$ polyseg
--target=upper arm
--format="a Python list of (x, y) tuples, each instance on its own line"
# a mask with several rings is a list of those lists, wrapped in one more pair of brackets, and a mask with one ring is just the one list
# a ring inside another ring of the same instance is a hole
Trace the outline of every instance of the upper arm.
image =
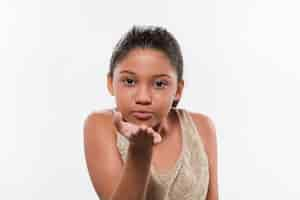
[(102, 114), (98, 114), (91, 113), (87, 118), (84, 123), (84, 145), (85, 157), (88, 170), (92, 183), (97, 194), (103, 200), (108, 200), (113, 195), (114, 189), (118, 183), (120, 178), (122, 167), (122, 161), (119, 155), (115, 144), (115, 140), (113, 136), (112, 132), (109, 128), (108, 124), (111, 124), (109, 120)]
[(207, 200), (217, 200), (218, 198), (218, 190), (217, 159), (217, 144), (216, 129), (214, 124), (212, 120), (207, 116), (202, 114), (192, 113), (193, 120), (194, 120), (197, 126), (199, 134), (201, 134), (200, 137), (201, 137), (205, 147), (206, 152), (208, 156), (209, 168), (209, 173), (210, 177), (209, 182), (207, 197)]

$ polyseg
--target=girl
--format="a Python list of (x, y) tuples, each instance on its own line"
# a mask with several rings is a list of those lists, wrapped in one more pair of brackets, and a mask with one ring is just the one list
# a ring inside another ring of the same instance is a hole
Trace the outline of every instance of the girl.
[(176, 40), (168, 31), (161, 27), (149, 26), (133, 26), (117, 44), (111, 57), (110, 70), (107, 76), (107, 87), (111, 95), (115, 97), (116, 108), (93, 112), (86, 119), (84, 125), (84, 136), (85, 154), (88, 170), (94, 189), (101, 200), (218, 200), (217, 169), (217, 149), (215, 128), (211, 119), (206, 115), (176, 108), (181, 97), (184, 86), (183, 75), (183, 60), (180, 48)]

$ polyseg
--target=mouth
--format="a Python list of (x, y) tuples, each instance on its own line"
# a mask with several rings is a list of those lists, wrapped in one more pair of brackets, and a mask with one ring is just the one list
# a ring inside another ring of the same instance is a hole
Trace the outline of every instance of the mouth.
[(145, 121), (151, 119), (153, 116), (154, 115), (150, 112), (148, 112), (136, 111), (131, 114), (137, 119), (141, 121)]

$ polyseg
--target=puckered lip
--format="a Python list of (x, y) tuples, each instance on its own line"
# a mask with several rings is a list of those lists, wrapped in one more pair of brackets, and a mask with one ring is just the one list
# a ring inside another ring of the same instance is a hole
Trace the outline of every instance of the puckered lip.
[(136, 118), (142, 120), (147, 120), (153, 117), (153, 112), (151, 112), (143, 110), (136, 110), (132, 112), (132, 115)]
[(132, 113), (154, 113), (152, 111), (144, 110), (133, 110)]

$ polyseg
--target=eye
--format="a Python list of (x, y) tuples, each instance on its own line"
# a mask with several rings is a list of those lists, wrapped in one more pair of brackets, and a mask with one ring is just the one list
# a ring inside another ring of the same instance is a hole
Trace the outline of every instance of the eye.
[(155, 81), (155, 86), (157, 86), (159, 88), (164, 88), (168, 85), (166, 81), (164, 81), (158, 80), (160, 81)]
[(134, 80), (129, 78), (126, 78), (122, 80), (123, 83), (128, 86), (133, 86), (133, 84), (135, 81)]

